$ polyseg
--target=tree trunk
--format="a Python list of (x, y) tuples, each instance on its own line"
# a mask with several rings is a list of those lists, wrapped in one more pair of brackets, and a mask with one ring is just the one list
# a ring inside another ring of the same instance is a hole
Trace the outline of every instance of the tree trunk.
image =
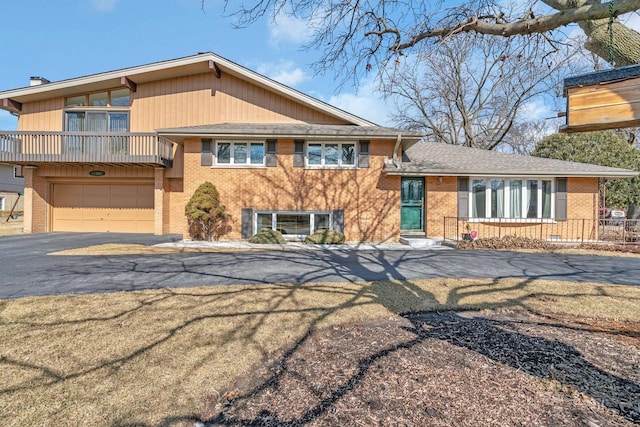
[(602, 20), (586, 21), (580, 22), (579, 25), (588, 38), (585, 48), (609, 62), (613, 61), (613, 66), (618, 67), (640, 63), (640, 37), (640, 33), (622, 24), (616, 19), (613, 24), (613, 44), (610, 43), (610, 35), (607, 18)]

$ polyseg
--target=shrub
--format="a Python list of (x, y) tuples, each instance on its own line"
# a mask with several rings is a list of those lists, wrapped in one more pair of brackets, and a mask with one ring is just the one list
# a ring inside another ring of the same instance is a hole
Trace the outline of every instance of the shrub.
[(286, 241), (280, 232), (269, 228), (261, 228), (259, 232), (247, 240), (249, 243), (262, 244), (286, 244)]
[(219, 193), (214, 185), (209, 182), (205, 182), (198, 187), (185, 207), (185, 215), (188, 221), (189, 233), (192, 239), (210, 241), (213, 239), (217, 241), (223, 235), (231, 231), (231, 216), (226, 211), (226, 207), (220, 203)]
[(503, 236), (500, 238), (495, 237), (491, 238), (482, 238), (469, 241), (462, 241), (458, 242), (457, 247), (459, 249), (532, 249), (549, 250), (555, 247), (550, 243), (543, 240), (533, 238), (513, 236)]
[(313, 234), (306, 237), (305, 242), (307, 244), (343, 244), (345, 241), (345, 237), (342, 233), (332, 230), (319, 230)]

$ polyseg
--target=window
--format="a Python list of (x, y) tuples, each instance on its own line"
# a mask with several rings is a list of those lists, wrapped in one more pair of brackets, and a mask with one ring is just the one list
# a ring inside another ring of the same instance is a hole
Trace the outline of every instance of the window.
[(519, 219), (553, 219), (554, 205), (554, 196), (555, 189), (553, 180), (527, 179), (520, 178), (516, 179), (496, 178), (475, 178), (471, 180), (470, 197), (470, 210), (472, 218), (496, 218)]
[(218, 142), (216, 148), (216, 164), (221, 165), (255, 165), (257, 166), (264, 165), (265, 155), (265, 148), (263, 142), (237, 141), (239, 142)]
[[(129, 129), (129, 111), (65, 111), (65, 131), (74, 133), (63, 137), (63, 151), (68, 154), (127, 154), (129, 150), (129, 137), (125, 135), (103, 135), (109, 133), (126, 133)], [(76, 133), (86, 133), (91, 135), (84, 136)]]
[(339, 143), (317, 142), (310, 142), (307, 146), (307, 165), (314, 167), (343, 167), (356, 166), (356, 148), (354, 143)]
[(111, 132), (128, 132), (129, 126), (129, 113), (126, 111), (65, 111), (65, 130), (72, 132), (92, 132), (96, 133)]
[(88, 94), (78, 95), (66, 98), (65, 103), (66, 107), (80, 107), (84, 106), (99, 107), (106, 107), (110, 106), (115, 107), (126, 107), (130, 106), (130, 90), (125, 88), (123, 89), (118, 89)]
[(316, 231), (321, 230), (327, 230), (331, 228), (331, 214), (327, 212), (257, 212), (255, 218), (255, 229), (270, 228), (278, 231), (286, 237), (299, 238), (312, 234)]
[(5, 199), (4, 197), (0, 197), (0, 211), (4, 211), (5, 209)]
[(24, 178), (23, 167), (21, 166), (14, 166), (13, 171), (13, 177), (16, 178)]

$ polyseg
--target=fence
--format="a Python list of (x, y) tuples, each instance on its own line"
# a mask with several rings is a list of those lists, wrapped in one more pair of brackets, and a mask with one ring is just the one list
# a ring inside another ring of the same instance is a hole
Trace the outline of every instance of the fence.
[(640, 219), (578, 219), (556, 220), (533, 220), (529, 222), (514, 221), (513, 219), (489, 218), (485, 219), (453, 217), (444, 217), (444, 240), (460, 241), (475, 238), (500, 238), (504, 236), (513, 236), (545, 240), (554, 242), (575, 243), (595, 243), (600, 242), (630, 244), (640, 244)]

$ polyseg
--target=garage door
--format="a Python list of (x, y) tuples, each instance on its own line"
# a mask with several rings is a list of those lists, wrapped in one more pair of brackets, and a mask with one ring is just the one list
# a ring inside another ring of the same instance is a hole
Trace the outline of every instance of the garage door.
[(53, 191), (53, 231), (114, 232), (154, 233), (154, 190), (152, 184), (125, 185), (111, 184), (54, 184)]

